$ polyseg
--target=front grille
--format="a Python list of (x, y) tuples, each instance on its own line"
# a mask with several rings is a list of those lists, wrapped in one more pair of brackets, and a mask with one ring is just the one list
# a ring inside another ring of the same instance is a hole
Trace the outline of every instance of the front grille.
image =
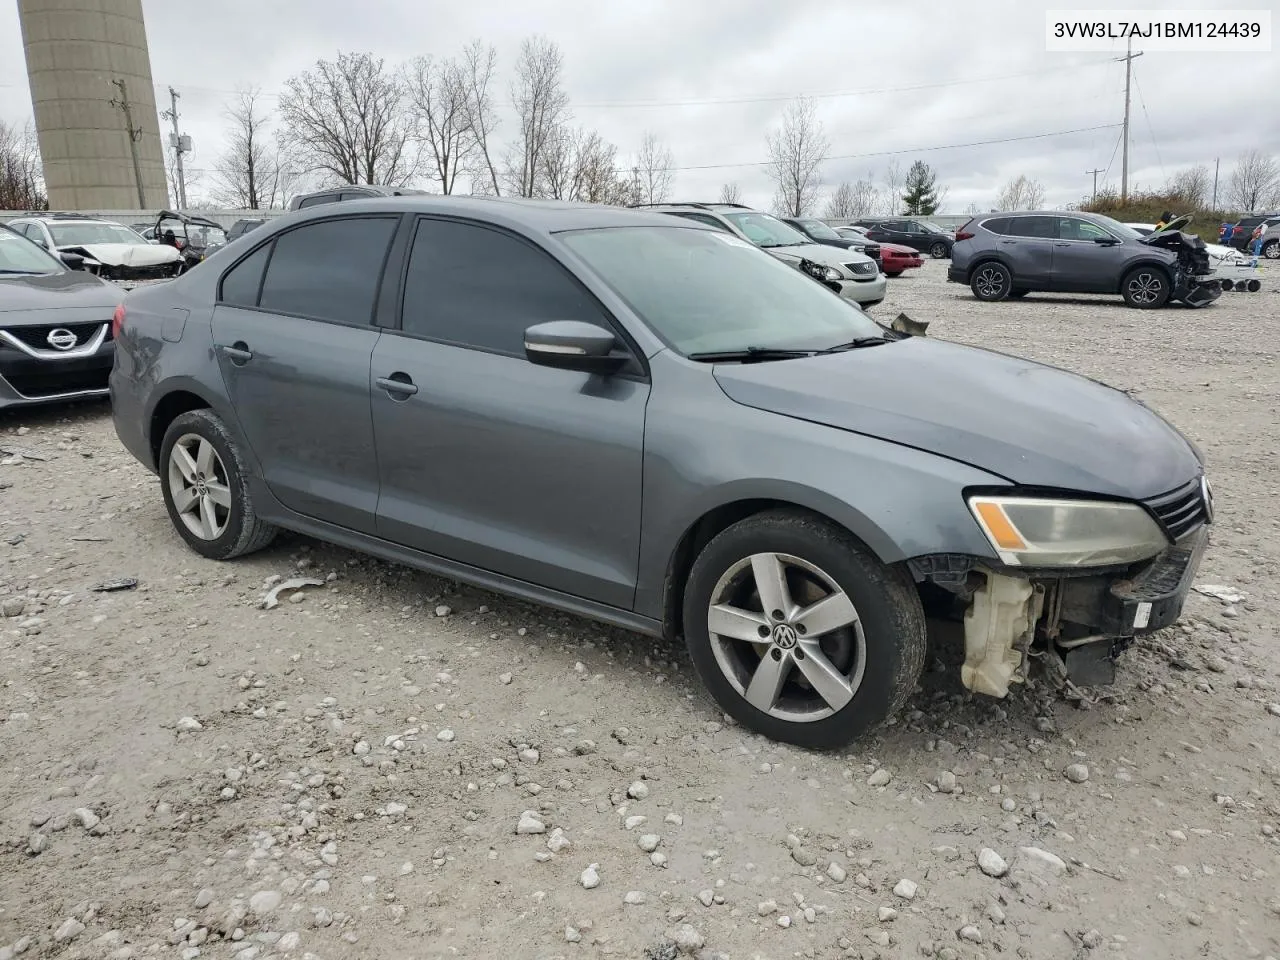
[(1173, 539), (1178, 541), (1207, 521), (1207, 517), (1200, 479), (1198, 478), (1170, 492), (1148, 499), (1145, 503)]
[[(104, 322), (61, 324), (6, 328), (6, 332), (32, 349), (47, 351), (53, 349), (48, 341), (48, 337), (51, 331), (61, 329), (70, 330), (76, 337), (75, 347), (80, 347), (92, 340), (103, 326)], [(108, 324), (107, 334), (110, 339), (110, 328)]]
[(847, 263), (842, 265), (856, 277), (874, 276), (877, 272), (877, 267), (873, 260), (869, 262), (851, 263)]
[(65, 394), (107, 389), (109, 384), (110, 366), (100, 365), (95, 369), (86, 369), (70, 371), (54, 366), (42, 371), (28, 368), (28, 372), (20, 374), (9, 374), (5, 378), (18, 393), (25, 397), (35, 399)]

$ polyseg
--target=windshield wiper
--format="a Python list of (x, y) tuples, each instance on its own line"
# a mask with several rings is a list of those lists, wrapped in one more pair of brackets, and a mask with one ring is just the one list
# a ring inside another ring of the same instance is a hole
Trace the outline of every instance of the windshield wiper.
[(847, 342), (822, 349), (816, 352), (822, 354), (835, 353), (893, 342), (890, 338), (878, 335), (859, 337)]
[(36, 276), (46, 275), (39, 271), (35, 271), (16, 269), (0, 268), (0, 274), (9, 275)]
[(687, 359), (704, 362), (751, 362), (779, 360), (810, 357), (821, 351), (762, 347), (756, 346), (749, 346), (742, 349), (691, 353)]

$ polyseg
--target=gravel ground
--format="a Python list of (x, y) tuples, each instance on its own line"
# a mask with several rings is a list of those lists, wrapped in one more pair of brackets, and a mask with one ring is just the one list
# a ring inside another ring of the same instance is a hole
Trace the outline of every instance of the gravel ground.
[[(1072, 705), (1033, 685), (1000, 702), (965, 695), (953, 670), (930, 669), (909, 711), (880, 735), (841, 754), (815, 754), (770, 743), (728, 723), (698, 686), (684, 651), (293, 537), (233, 565), (206, 562), (184, 549), (165, 516), (156, 481), (119, 448), (104, 406), (17, 413), (0, 420), (0, 849), (0, 957), (350, 958), (803, 957), (1245, 958), (1280, 956), (1280, 698), (1276, 649), (1280, 419), (1280, 269), (1269, 263), (1262, 294), (1227, 294), (1208, 310), (1129, 311), (1116, 299), (1042, 297), (985, 306), (945, 279), (944, 261), (892, 282), (881, 318), (905, 309), (941, 336), (1046, 360), (1130, 389), (1170, 417), (1204, 448), (1218, 495), (1219, 523), (1199, 581), (1240, 591), (1234, 603), (1194, 594), (1180, 623), (1130, 650), (1108, 698)], [(291, 575), (324, 580), (264, 611), (263, 591)], [(92, 587), (119, 577), (138, 578), (137, 590), (95, 593)]]

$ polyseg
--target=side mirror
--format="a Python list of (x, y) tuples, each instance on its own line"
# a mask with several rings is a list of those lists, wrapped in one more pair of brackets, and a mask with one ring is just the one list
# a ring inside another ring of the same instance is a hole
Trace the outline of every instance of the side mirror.
[(63, 252), (58, 255), (62, 263), (73, 270), (82, 270), (84, 263), (84, 257), (78, 254), (70, 252)]
[(535, 325), (526, 329), (524, 339), (526, 357), (533, 364), (606, 376), (615, 372), (629, 359), (626, 354), (616, 350), (617, 341), (613, 333), (598, 326), (578, 321), (553, 321)]

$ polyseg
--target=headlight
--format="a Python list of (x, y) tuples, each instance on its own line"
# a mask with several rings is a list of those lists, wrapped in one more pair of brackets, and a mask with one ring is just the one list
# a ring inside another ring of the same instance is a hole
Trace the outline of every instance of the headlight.
[(1154, 519), (1138, 505), (1100, 501), (1035, 499), (1018, 497), (974, 496), (968, 500), (969, 509), (1003, 562), (1012, 565), (1035, 566), (1096, 566), (1131, 563), (1150, 558), (1165, 549), (1169, 541)]
[(822, 266), (819, 276), (823, 281), (837, 281), (842, 279), (842, 274), (833, 268), (828, 266)]

